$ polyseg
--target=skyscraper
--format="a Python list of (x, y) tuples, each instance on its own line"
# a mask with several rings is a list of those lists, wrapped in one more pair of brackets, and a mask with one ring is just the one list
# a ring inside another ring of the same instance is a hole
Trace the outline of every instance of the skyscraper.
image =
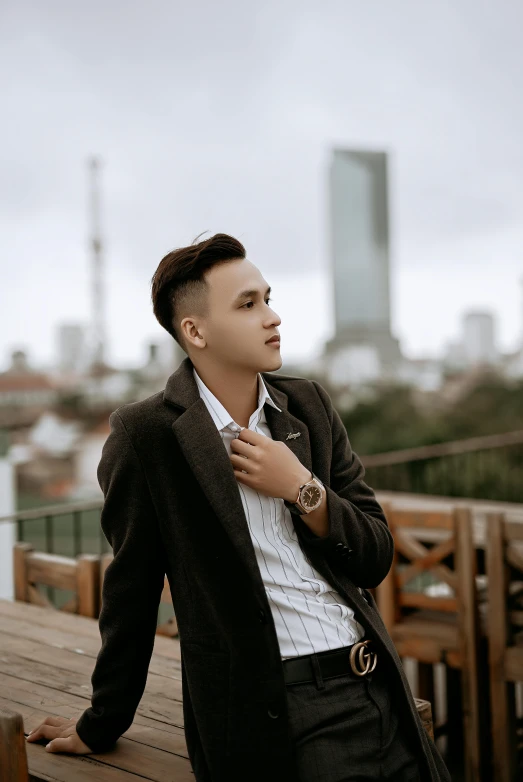
[(334, 299), (335, 336), (326, 346), (327, 353), (346, 351), (352, 347), (374, 351), (380, 371), (392, 370), (401, 358), (399, 343), (391, 334), (390, 323), (388, 172), (386, 153), (341, 149), (335, 149), (332, 154), (329, 183), (330, 195), (330, 219), (331, 263)]

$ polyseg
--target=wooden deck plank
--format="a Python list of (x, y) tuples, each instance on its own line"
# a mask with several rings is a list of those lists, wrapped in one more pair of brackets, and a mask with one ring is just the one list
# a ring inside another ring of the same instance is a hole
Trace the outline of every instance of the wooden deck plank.
[[(21, 639), (14, 635), (3, 632), (0, 650), (0, 657), (9, 654), (14, 654), (29, 661), (36, 663), (58, 667), (65, 671), (81, 673), (89, 677), (89, 681), (94, 668), (95, 660), (92, 656), (53, 647), (25, 639)], [(150, 685), (150, 691), (161, 693), (165, 691), (165, 686), (169, 687), (172, 680), (175, 684), (175, 691), (178, 692), (178, 686), (181, 700), (181, 665), (173, 661), (166, 661), (164, 657), (159, 660), (155, 657), (153, 652), (149, 669)]]
[[(0, 598), (0, 632), (2, 628), (2, 618), (11, 618), (28, 621), (34, 625), (39, 625), (43, 627), (56, 630), (74, 637), (82, 636), (100, 643), (100, 634), (97, 620), (61, 611), (51, 608), (45, 608), (20, 601), (11, 601)], [(155, 639), (154, 654), (160, 657), (165, 657), (180, 661), (180, 644), (178, 639), (157, 635)]]
[[(44, 746), (26, 742), (29, 769), (33, 779), (57, 782), (91, 782), (95, 779), (99, 782), (144, 782), (148, 779), (152, 782), (163, 782), (167, 779), (177, 782), (195, 782), (189, 761), (170, 755), (165, 758), (159, 757), (159, 751), (155, 749), (156, 757), (145, 757), (146, 748), (142, 747), (134, 758), (127, 748), (104, 753), (96, 758), (92, 755), (73, 755), (65, 753), (51, 753), (46, 751)], [(118, 753), (118, 766), (109, 765), (110, 755)], [(136, 768), (136, 773), (119, 765), (126, 762)]]
[[(1, 651), (0, 656), (0, 672), (28, 682), (42, 683), (49, 687), (90, 699), (91, 695), (90, 668), (84, 672), (68, 671), (56, 665), (39, 663), (18, 655)], [(174, 714), (178, 714), (182, 703), (181, 682), (172, 681), (167, 683), (166, 679), (150, 675), (147, 680), (146, 687), (140, 703), (143, 713), (152, 713), (170, 720)]]
[[(78, 718), (89, 705), (90, 697), (43, 684), (33, 681), (22, 679), (0, 671), (0, 691), (4, 697), (14, 698), (16, 695), (20, 701), (32, 706), (45, 703), (50, 710), (49, 714), (61, 715), (60, 707), (64, 705), (73, 705), (76, 710), (75, 714)], [(156, 721), (158, 725), (168, 724), (183, 727), (183, 706), (181, 702), (175, 701), (170, 702), (168, 698), (164, 698), (160, 704), (156, 698), (146, 697), (145, 693), (138, 707), (136, 714)]]
[[(189, 779), (190, 765), (182, 726), (173, 729), (173, 722), (167, 725), (160, 720), (149, 719), (146, 726), (140, 724), (139, 711), (133, 724), (120, 738), (115, 749), (98, 755), (78, 756), (47, 753), (42, 744), (39, 755), (34, 755), (35, 745), (28, 744), (32, 754), (28, 756), (31, 773), (41, 779), (53, 779), (73, 782), (77, 779), (69, 765), (58, 763), (56, 768), (47, 758), (69, 758), (75, 760), (98, 759), (102, 766), (101, 775), (96, 768), (97, 779), (109, 782), (116, 779), (127, 780), (129, 773), (134, 780), (136, 774), (143, 780), (143, 769), (147, 769), (146, 779), (161, 782), (167, 778), (181, 782)], [(0, 703), (5, 707), (23, 714), (25, 732), (37, 726), (46, 715), (54, 714), (66, 717), (78, 717), (87, 704), (85, 699), (70, 693), (0, 672)], [(83, 779), (84, 768), (78, 768), (79, 779)], [(111, 769), (120, 772), (120, 777), (106, 771)], [(88, 774), (95, 775), (95, 769), (90, 764)], [(180, 703), (179, 718), (183, 717)]]
[[(0, 600), (0, 706), (22, 714), (25, 733), (38, 726), (46, 716), (56, 715), (77, 719), (91, 703), (91, 677), (101, 644), (97, 620), (69, 614), (60, 615), (58, 611), (23, 603)], [(145, 690), (132, 725), (119, 739), (114, 749), (103, 753), (82, 756), (46, 752), (44, 744), (26, 743), (31, 780), (50, 782), (81, 782), (95, 778), (100, 782), (136, 782), (146, 780), (153, 782), (193, 782), (194, 778), (189, 761), (183, 726), (183, 711), (179, 641), (157, 636), (149, 668)]]
[[(66, 631), (34, 623), (27, 619), (18, 619), (0, 614), (0, 633), (5, 633), (29, 640), (45, 644), (52, 647), (65, 649), (72, 652), (78, 651), (96, 659), (101, 643), (101, 637), (77, 636), (72, 628)], [(181, 663), (181, 654), (178, 646), (177, 653), (168, 659), (176, 659)], [(156, 653), (154, 648), (153, 653), (157, 660), (161, 660), (162, 655)]]
[[(7, 686), (0, 697), (0, 703), (4, 703), (6, 707), (22, 713), (25, 719), (27, 714), (27, 732), (37, 727), (44, 718), (49, 715), (60, 716), (67, 718), (78, 718), (82, 710), (76, 705), (65, 703), (48, 707), (46, 697), (40, 693), (38, 699), (30, 697), (30, 691)], [(121, 737), (127, 739), (152, 746), (167, 751), (171, 751), (184, 757), (188, 757), (183, 727), (140, 716), (138, 711), (132, 725)]]
[[(91, 782), (95, 779), (99, 782), (144, 782), (148, 777), (133, 774), (121, 769), (105, 766), (88, 756), (78, 756), (62, 753), (58, 755), (46, 752), (43, 746), (27, 743), (27, 755), (31, 782)], [(189, 775), (185, 778), (189, 780)]]
[[(15, 669), (19, 678), (39, 686), (42, 682), (53, 685), (56, 689), (64, 688), (64, 681), (69, 692), (85, 700), (77, 704), (74, 714), (79, 715), (89, 704), (91, 693), (91, 685), (90, 680), (95, 660), (77, 652), (60, 649), (40, 643), (4, 633), (2, 637), (2, 653), (0, 653), (0, 667), (3, 672), (12, 674)], [(181, 679), (176, 670), (167, 676), (164, 668), (178, 665), (175, 661), (157, 657), (153, 653), (145, 690), (135, 717), (135, 724), (141, 723), (148, 727), (155, 725), (179, 724), (183, 731), (183, 711), (181, 687)], [(68, 671), (67, 676), (64, 680), (63, 671)], [(153, 673), (156, 668), (160, 670), (160, 674)]]
[[(138, 732), (131, 729), (118, 740), (118, 748), (124, 747), (127, 754), (133, 756), (137, 753), (141, 758), (141, 744), (147, 745), (151, 748), (156, 748), (166, 753), (170, 753), (180, 757), (186, 763), (188, 758), (183, 729), (177, 734), (173, 734), (164, 741), (162, 746), (158, 746), (150, 741), (154, 736), (154, 732), (165, 733), (157, 728), (140, 728)], [(48, 714), (46, 709), (31, 707), (13, 700), (0, 696), (0, 707), (21, 713), (24, 723), (24, 733), (28, 732), (39, 725)], [(89, 757), (98, 759), (105, 763), (109, 760), (108, 753), (91, 754)], [(66, 717), (74, 717), (74, 714), (64, 715)], [(116, 751), (112, 752), (113, 760), (116, 755)], [(28, 746), (37, 746), (29, 742)], [(40, 746), (44, 747), (46, 742), (43, 742)], [(134, 743), (136, 747), (130, 746)], [(133, 736), (128, 735), (132, 732)]]

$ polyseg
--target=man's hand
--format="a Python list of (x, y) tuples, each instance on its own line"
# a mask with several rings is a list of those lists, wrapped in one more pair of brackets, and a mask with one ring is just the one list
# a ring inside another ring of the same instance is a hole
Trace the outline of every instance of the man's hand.
[(87, 754), (93, 752), (80, 738), (75, 729), (77, 719), (69, 719), (57, 716), (47, 716), (27, 737), (27, 741), (32, 742), (43, 738), (51, 740), (44, 749), (49, 752), (66, 752), (76, 754)]
[(250, 429), (245, 428), (240, 431), (238, 438), (231, 440), (231, 460), (236, 478), (242, 483), (268, 496), (279, 498), (292, 502), (296, 500), (300, 486), (311, 479), (311, 472), (304, 467), (296, 456), (283, 441), (274, 440)]

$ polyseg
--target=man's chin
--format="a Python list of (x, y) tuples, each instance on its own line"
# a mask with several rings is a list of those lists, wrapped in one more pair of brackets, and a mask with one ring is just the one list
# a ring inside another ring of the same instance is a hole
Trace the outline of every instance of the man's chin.
[(261, 371), (274, 371), (280, 368), (283, 362), (279, 351), (277, 351), (277, 355), (274, 356), (274, 358), (268, 361), (266, 360), (263, 362), (265, 366)]

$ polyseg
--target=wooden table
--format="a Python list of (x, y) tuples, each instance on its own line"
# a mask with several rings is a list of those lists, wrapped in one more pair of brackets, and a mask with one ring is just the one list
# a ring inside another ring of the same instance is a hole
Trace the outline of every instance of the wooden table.
[[(91, 676), (101, 644), (97, 620), (28, 604), (0, 599), (0, 707), (23, 714), (25, 734), (33, 729), (48, 715), (78, 718), (90, 704), (91, 690)], [(44, 743), (25, 743), (31, 781), (62, 782), (140, 782), (151, 780), (158, 782), (195, 782), (188, 756), (183, 727), (180, 657), (180, 646), (177, 640), (157, 635), (144, 694), (137, 710), (133, 724), (121, 737), (113, 750), (99, 754), (77, 755), (46, 752)]]

